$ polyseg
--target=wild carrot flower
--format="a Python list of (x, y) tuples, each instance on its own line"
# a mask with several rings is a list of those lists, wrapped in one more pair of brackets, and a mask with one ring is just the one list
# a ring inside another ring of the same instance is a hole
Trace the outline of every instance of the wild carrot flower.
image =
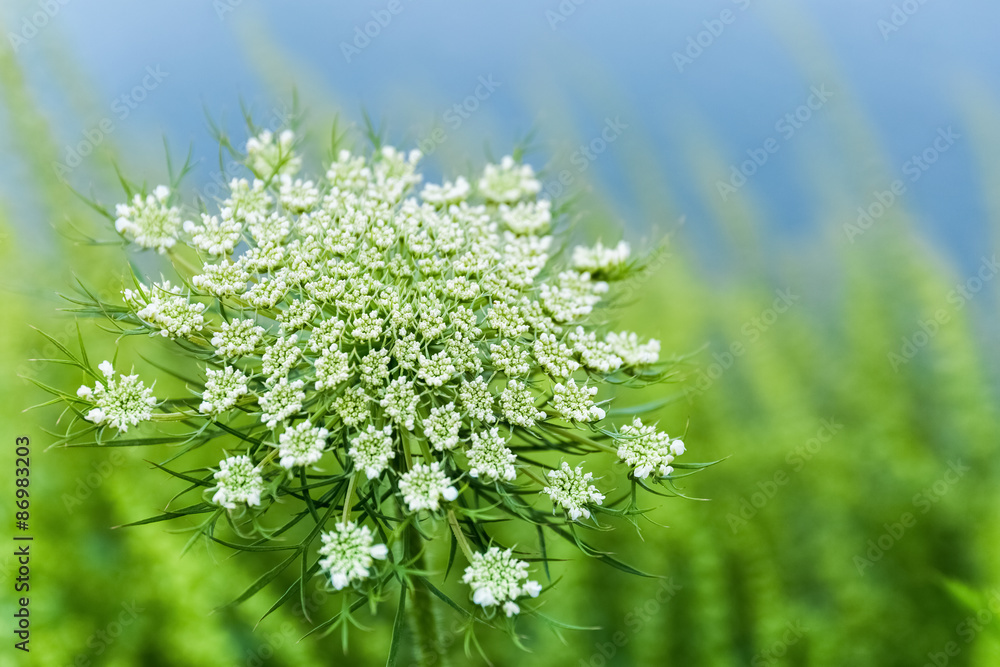
[[(170, 362), (159, 367), (185, 382), (180, 394), (159, 402), (137, 375), (115, 375), (109, 361), (99, 365), (104, 378), (65, 399), (85, 404), (82, 434), (109, 425), (120, 431), (148, 422), (168, 422), (160, 441), (216, 451), (223, 460), (199, 479), (188, 469), (174, 473), (212, 500), (188, 505), (179, 514), (210, 514), (202, 529), (212, 536), (224, 515), (236, 534), (226, 544), (256, 550), (278, 537), (302, 555), (304, 577), (317, 572), (336, 589), (377, 600), (393, 578), (420, 585), (422, 540), (440, 526), (470, 562), (462, 578), (488, 617), (517, 615), (542, 586), (528, 576), (529, 565), (500, 544), (499, 518), (525, 528), (530, 541), (543, 532), (565, 537), (568, 523), (640, 512), (635, 493), (654, 484), (671, 487), (684, 445), (632, 415), (617, 427), (616, 386), (643, 386), (666, 377), (658, 340), (608, 329), (610, 296), (641, 265), (625, 242), (560, 251), (564, 214), (545, 196), (533, 168), (509, 156), (475, 174), (421, 186), (420, 153), (381, 145), (368, 155), (340, 148), (318, 176), (309, 174), (292, 130), (254, 132), (244, 147), (244, 168), (217, 202), (186, 207), (169, 187), (134, 191), (109, 216), (122, 240), (164, 255), (173, 265), (172, 282), (136, 276), (119, 303), (87, 302), (85, 310), (139, 336), (145, 345), (167, 346)], [(627, 480), (615, 482), (602, 473), (617, 457), (631, 467)], [(545, 540), (522, 545), (530, 560), (547, 560)], [(599, 553), (574, 533), (585, 554)], [(586, 456), (591, 473), (578, 463)]]

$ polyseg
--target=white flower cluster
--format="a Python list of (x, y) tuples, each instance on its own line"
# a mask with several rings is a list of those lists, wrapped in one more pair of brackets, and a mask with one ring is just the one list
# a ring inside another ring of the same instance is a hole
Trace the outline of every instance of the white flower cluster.
[(161, 185), (154, 189), (153, 193), (146, 196), (135, 194), (131, 202), (118, 205), (116, 209), (117, 218), (115, 225), (118, 232), (130, 236), (133, 242), (142, 247), (155, 249), (162, 254), (175, 245), (178, 233), (182, 225), (180, 209), (167, 205), (170, 194), (170, 188)]
[(595, 275), (612, 275), (622, 269), (630, 256), (630, 248), (628, 242), (622, 241), (614, 248), (606, 248), (599, 242), (592, 248), (579, 246), (574, 249), (572, 261), (575, 269)]
[(261, 502), (261, 495), (266, 490), (260, 469), (256, 467), (250, 457), (245, 455), (239, 455), (224, 459), (219, 465), (220, 469), (213, 477), (218, 483), (216, 492), (211, 500), (229, 510), (236, 509), (238, 503), (244, 503), (248, 506), (259, 506)]
[(368, 578), (374, 560), (385, 560), (389, 554), (385, 544), (373, 544), (374, 538), (369, 526), (360, 526), (352, 522), (337, 522), (333, 531), (324, 533), (321, 538), (323, 543), (319, 551), (322, 558), (319, 563), (322, 570), (326, 573), (335, 589), (341, 590), (353, 582)]
[(316, 463), (322, 456), (329, 433), (328, 429), (312, 426), (309, 422), (305, 421), (293, 427), (286, 429), (279, 437), (279, 464), (288, 470), (298, 466), (307, 466)]
[[(341, 150), (322, 177), (302, 176), (293, 133), (264, 131), (247, 141), (245, 163), (253, 177), (232, 180), (216, 211), (200, 213), (200, 222), (184, 221), (164, 186), (118, 207), (117, 231), (138, 245), (164, 253), (180, 242), (194, 250), (200, 262), (185, 275), (184, 289), (165, 282), (123, 291), (126, 306), (149, 328), (188, 350), (199, 348), (206, 365), (199, 412), (220, 427), (227, 418), (256, 420), (266, 446), (224, 459), (219, 465), (213, 502), (228, 509), (261, 505), (266, 488), (288, 478), (288, 471), (315, 465), (329, 450), (353, 489), (376, 498), (392, 497), (405, 512), (442, 511), (465, 487), (467, 493), (539, 491), (572, 521), (587, 517), (605, 498), (582, 468), (564, 462), (541, 479), (524, 447), (536, 448), (567, 428), (585, 444), (590, 427), (608, 415), (595, 400), (599, 384), (653, 376), (661, 344), (629, 332), (600, 333), (592, 315), (613, 282), (628, 273), (629, 245), (577, 247), (568, 263), (550, 234), (557, 221), (532, 168), (508, 156), (484, 169), (480, 177), (419, 186), (419, 154), (382, 146), (371, 158)], [(539, 594), (540, 585), (527, 579), (527, 563), (496, 547), (474, 555), (464, 577), (478, 605), (501, 608), (507, 617), (520, 612), (516, 599)], [(369, 577), (373, 560), (387, 558), (386, 545), (374, 544), (370, 528), (347, 520), (354, 507), (347, 499), (343, 520), (323, 536), (320, 566), (337, 590)], [(124, 430), (149, 418), (156, 401), (135, 375), (113, 381), (110, 364), (104, 363), (106, 382), (80, 388), (80, 396), (96, 405), (86, 418)], [(684, 445), (636, 419), (616, 432), (594, 425), (597, 437), (614, 438), (618, 456), (633, 468), (635, 477), (668, 476)]]
[(238, 401), (249, 393), (247, 376), (240, 370), (230, 366), (227, 366), (221, 370), (207, 370), (203, 400), (199, 409), (202, 413), (218, 415), (234, 407)]
[(510, 549), (502, 550), (497, 547), (491, 547), (484, 553), (473, 553), (471, 564), (464, 571), (463, 582), (471, 586), (473, 602), (487, 608), (501, 605), (507, 617), (520, 613), (520, 608), (516, 601), (521, 596), (537, 597), (542, 590), (538, 581), (528, 580), (528, 563), (514, 558)]
[(154, 283), (151, 287), (141, 286), (136, 290), (124, 289), (123, 294), (125, 302), (135, 310), (137, 317), (157, 329), (162, 336), (173, 338), (181, 337), (186, 338), (202, 330), (204, 323), (204, 312), (207, 306), (203, 303), (190, 302), (188, 298), (182, 294), (181, 289), (172, 285), (168, 280), (162, 283)]
[(571, 520), (576, 520), (581, 517), (589, 518), (591, 514), (587, 504), (601, 505), (605, 497), (590, 481), (593, 477), (592, 473), (584, 473), (581, 465), (571, 469), (568, 463), (562, 462), (561, 468), (547, 472), (551, 486), (545, 487), (544, 492), (549, 495), (555, 507), (563, 507)]
[(505, 440), (500, 436), (498, 427), (484, 432), (473, 432), (471, 436), (472, 444), (467, 453), (469, 460), (469, 474), (473, 477), (481, 477), (487, 480), (496, 479), (511, 481), (515, 479), (516, 472), (513, 464), (517, 458), (506, 445)]
[(622, 437), (619, 442), (617, 452), (620, 459), (634, 468), (633, 475), (638, 478), (646, 478), (655, 470), (662, 476), (669, 476), (673, 471), (671, 464), (676, 456), (682, 455), (686, 449), (681, 439), (671, 439), (666, 433), (658, 432), (653, 425), (643, 425), (641, 418), (636, 417), (631, 424), (624, 425), (620, 431)]
[(398, 484), (400, 492), (410, 511), (415, 512), (422, 510), (439, 510), (441, 500), (452, 501), (457, 498), (458, 492), (446, 474), (440, 467), (440, 463), (435, 461), (429, 464), (414, 463), (411, 469), (401, 475)]
[(559, 383), (554, 386), (554, 393), (551, 406), (560, 414), (568, 419), (580, 422), (589, 422), (598, 421), (605, 418), (605, 411), (594, 404), (593, 399), (599, 389), (595, 386), (577, 386), (575, 379), (571, 379), (565, 384)]
[(130, 427), (149, 420), (152, 414), (152, 408), (157, 402), (152, 393), (152, 387), (145, 387), (137, 375), (120, 375), (118, 380), (114, 380), (114, 370), (110, 361), (105, 360), (98, 366), (105, 378), (104, 382), (96, 381), (93, 388), (83, 385), (77, 390), (77, 396), (96, 406), (86, 415), (86, 419), (98, 425), (109, 424), (123, 433)]

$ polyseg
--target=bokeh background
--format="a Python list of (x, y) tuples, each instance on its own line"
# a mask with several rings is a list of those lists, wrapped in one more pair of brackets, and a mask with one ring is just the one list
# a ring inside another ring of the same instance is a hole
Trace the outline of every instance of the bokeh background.
[[(242, 106), (263, 126), (285, 122), (297, 94), (317, 161), (334, 122), (359, 127), (366, 111), (396, 145), (423, 149), (429, 176), (464, 174), (524, 143), (552, 198), (577, 200), (580, 238), (628, 239), (637, 249), (669, 234), (670, 254), (636, 292), (624, 320), (678, 354), (694, 353), (683, 384), (662, 389), (676, 399), (658, 415), (665, 429), (688, 432), (689, 458), (723, 462), (686, 480), (684, 498), (661, 503), (640, 538), (624, 529), (605, 540), (635, 565), (668, 577), (669, 587), (591, 563), (568, 566), (546, 613), (569, 624), (600, 629), (552, 633), (542, 622), (522, 622), (527, 654), (499, 635), (479, 635), (497, 665), (817, 665), (1000, 665), (1000, 522), (996, 249), (1000, 218), (1000, 5), (982, 0), (723, 0), (613, 3), (597, 0), (485, 3), (404, 0), (347, 3), (180, 0), (136, 3), (106, 0), (5, 0), (0, 11), (0, 313), (0, 390), (3, 478), (13, 480), (13, 437), (32, 439), (32, 653), (15, 652), (6, 629), (0, 665), (382, 665), (392, 622), (384, 613), (353, 634), (345, 657), (339, 636), (301, 639), (311, 626), (289, 607), (256, 622), (284, 589), (278, 582), (241, 606), (218, 610), (269, 568), (267, 562), (197, 545), (181, 557), (188, 535), (168, 525), (112, 529), (155, 513), (178, 488), (144, 461), (165, 456), (126, 449), (45, 449), (59, 410), (21, 411), (47, 397), (24, 377), (63, 387), (79, 385), (77, 374), (30, 360), (57, 353), (30, 325), (70, 342), (77, 336), (58, 296), (76, 278), (113, 290), (123, 260), (118, 250), (77, 245), (73, 238), (99, 222), (71, 187), (111, 204), (121, 197), (114, 168), (151, 185), (166, 179), (165, 152), (196, 162), (186, 187), (209, 198), (218, 186), (218, 149), (210, 122), (243, 139)], [(12, 549), (2, 550), (4, 628), (13, 622)], [(0, 506), (6, 534), (13, 534), (13, 492)], [(453, 664), (486, 664), (463, 654), (454, 636)], [(89, 343), (109, 353), (114, 342), (89, 330)], [(317, 600), (315, 616), (337, 613), (335, 600)]]

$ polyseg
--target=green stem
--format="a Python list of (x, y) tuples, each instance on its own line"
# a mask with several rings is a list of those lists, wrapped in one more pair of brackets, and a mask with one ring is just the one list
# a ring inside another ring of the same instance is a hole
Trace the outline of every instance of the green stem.
[[(413, 638), (414, 657), (419, 667), (429, 667), (433, 665), (441, 667), (448, 667), (446, 648), (440, 636), (432, 593), (420, 580), (415, 577), (411, 579), (412, 593), (409, 599), (408, 610), (409, 622)], [(421, 538), (413, 524), (406, 527), (406, 546), (408, 557), (413, 560), (413, 568), (423, 576), (426, 571), (426, 558), (422, 550)]]

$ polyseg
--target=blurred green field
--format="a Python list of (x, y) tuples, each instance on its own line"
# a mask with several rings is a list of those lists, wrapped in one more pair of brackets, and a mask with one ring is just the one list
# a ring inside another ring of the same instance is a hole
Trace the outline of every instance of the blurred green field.
[[(919, 236), (901, 206), (851, 244), (840, 230), (851, 209), (832, 202), (827, 238), (775, 245), (750, 209), (719, 205), (708, 224), (729, 241), (725, 271), (706, 268), (682, 226), (675, 231), (669, 256), (639, 288), (624, 315), (627, 325), (662, 339), (665, 351), (698, 352), (686, 368), (686, 382), (663, 388), (678, 399), (662, 411), (661, 422), (671, 432), (685, 429), (691, 460), (726, 460), (688, 480), (685, 493), (708, 501), (673, 499), (659, 506), (640, 536), (623, 528), (597, 540), (641, 568), (667, 577), (666, 582), (638, 578), (589, 562), (554, 569), (564, 577), (548, 600), (546, 613), (567, 623), (601, 629), (555, 633), (527, 618), (518, 625), (531, 652), (523, 653), (500, 634), (479, 633), (485, 650), (497, 665), (876, 666), (962, 665), (992, 667), (1000, 663), (1000, 421), (997, 414), (996, 286), (987, 277), (980, 291)], [(56, 296), (76, 275), (113, 292), (104, 270), (121, 262), (116, 249), (75, 246), (70, 225), (93, 226), (97, 218), (55, 176), (56, 144), (11, 55), (0, 50), (0, 119), (14, 151), (6, 156), (35, 186), (23, 197), (51, 223), (51, 228), (14, 224), (25, 202), (0, 201), (0, 270), (5, 320), (0, 332), (3, 469), (12, 470), (14, 436), (29, 435), (32, 442), (32, 649), (30, 665), (60, 666), (383, 665), (394, 606), (387, 604), (378, 618), (362, 617), (372, 630), (352, 632), (349, 656), (342, 655), (339, 636), (299, 640), (312, 626), (289, 606), (254, 624), (285, 588), (274, 584), (242, 606), (216, 611), (268, 569), (267, 558), (230, 557), (223, 549), (197, 546), (181, 558), (187, 535), (166, 524), (115, 530), (111, 527), (153, 515), (178, 488), (143, 461), (170, 454), (129, 449), (45, 450), (58, 410), (20, 411), (47, 397), (17, 374), (62, 387), (79, 385), (79, 375), (28, 360), (57, 353), (29, 324), (71, 341), (76, 335)], [(583, 230), (609, 233), (600, 198), (586, 197)], [(100, 156), (88, 162), (101, 193), (111, 197), (114, 173)], [(336, 600), (317, 597), (312, 616), (321, 620), (340, 610)], [(461, 657), (461, 638), (445, 632), (454, 664), (485, 664)], [(677, 220), (669, 205), (650, 203), (648, 220)], [(7, 639), (14, 599), (6, 586), (1, 602)], [(96, 349), (110, 352), (111, 338), (89, 330)], [(0, 567), (7, 576), (17, 567), (6, 549)], [(3, 502), (4, 525), (13, 525), (9, 502)], [(12, 650), (0, 647), (0, 663), (8, 665)], [(983, 161), (984, 184), (993, 173), (991, 163)], [(445, 629), (453, 626), (453, 614), (441, 613)], [(148, 166), (151, 181), (163, 168)], [(983, 134), (984, 155), (993, 137)]]

